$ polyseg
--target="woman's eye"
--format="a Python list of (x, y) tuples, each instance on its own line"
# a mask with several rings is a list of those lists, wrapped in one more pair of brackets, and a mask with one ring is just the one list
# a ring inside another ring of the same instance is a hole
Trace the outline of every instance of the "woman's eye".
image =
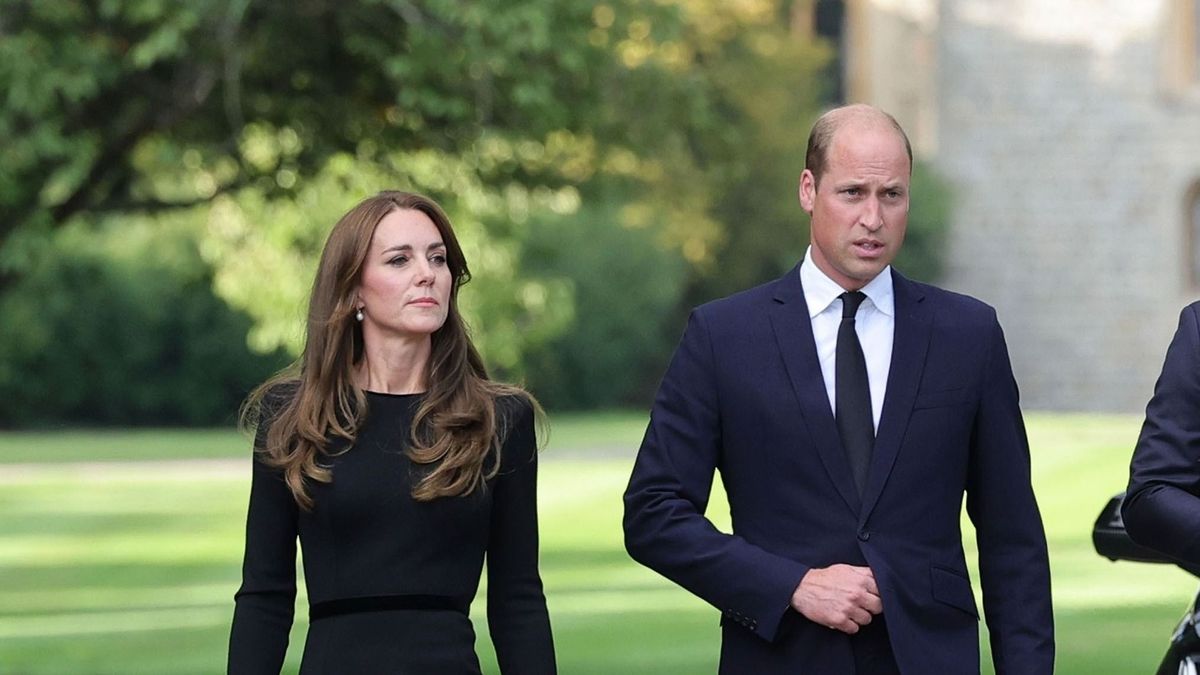
[(396, 256), (388, 261), (388, 265), (399, 266), (405, 264), (409, 260), (407, 256)]
[(437, 265), (445, 265), (447, 262), (447, 257), (443, 254), (436, 254), (430, 257), (431, 262)]

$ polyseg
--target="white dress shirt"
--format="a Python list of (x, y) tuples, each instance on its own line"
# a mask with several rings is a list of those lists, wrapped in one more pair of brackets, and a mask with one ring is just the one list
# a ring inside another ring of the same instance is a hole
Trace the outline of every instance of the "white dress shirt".
[[(860, 290), (868, 297), (860, 306), (856, 315), (856, 331), (864, 354), (868, 376), (874, 425), (877, 432), (886, 390), (894, 339), (895, 311), (892, 276), (889, 265)], [(836, 341), (842, 314), (842, 303), (839, 296), (846, 291), (819, 269), (812, 260), (809, 246), (799, 271), (813, 331), (825, 387), (831, 408), (836, 414), (835, 373)]]

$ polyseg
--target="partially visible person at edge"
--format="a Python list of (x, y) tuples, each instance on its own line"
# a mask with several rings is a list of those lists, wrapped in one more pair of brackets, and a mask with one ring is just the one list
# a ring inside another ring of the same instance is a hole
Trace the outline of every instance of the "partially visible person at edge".
[[(630, 555), (722, 610), (721, 674), (790, 675), (957, 675), (980, 670), (978, 614), (961, 541), (960, 513), (963, 497), (977, 533), (980, 577), (995, 669), (1001, 675), (1047, 675), (1053, 670), (1054, 644), (1047, 545), (1030, 480), (1030, 454), (1005, 341), (993, 309), (974, 299), (910, 280), (890, 267), (906, 231), (912, 159), (907, 137), (891, 116), (871, 106), (853, 105), (825, 113), (813, 126), (798, 190), (801, 207), (811, 216), (811, 243), (803, 260), (780, 280), (695, 308), (658, 392), (625, 496), (625, 539)], [(728, 499), (733, 533), (721, 533), (706, 517), (712, 478), (719, 468)]]
[(1182, 562), (1200, 565), (1200, 301), (1185, 307), (1181, 312), (1177, 329), (1166, 353), (1161, 374), (1146, 408), (1145, 419), (1131, 461), (1130, 478), (1122, 508), (1123, 520), (1128, 534), (1135, 542), (1164, 553)]
[(436, 203), (421, 195), (388, 191), (362, 201), (337, 222), (324, 247), (310, 299), (305, 349), (297, 364), (260, 386), (249, 398), (242, 421), (256, 429), (242, 584), (237, 593), (228, 658), (230, 674), (281, 672), (293, 620), (297, 537), (302, 547), (310, 620), (301, 665), (302, 674), (400, 673), (417, 675), (481, 673), (468, 609), (478, 587), (486, 554), (488, 624), (501, 672), (510, 675), (556, 673), (551, 631), (538, 565), (535, 417), (541, 410), (526, 391), (490, 380), (457, 306), (458, 289), (470, 278), (465, 258), (447, 217)]

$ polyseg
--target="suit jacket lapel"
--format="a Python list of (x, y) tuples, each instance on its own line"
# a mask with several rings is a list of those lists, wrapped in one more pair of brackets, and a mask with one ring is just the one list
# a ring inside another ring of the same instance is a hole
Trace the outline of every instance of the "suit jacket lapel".
[(812, 328), (797, 266), (776, 283), (773, 306), (770, 311), (770, 319), (788, 376), (813, 443), (836, 489), (854, 513), (858, 513), (861, 503), (831, 410), (816, 349)]
[(893, 346), (885, 398), (863, 499), (864, 507), (860, 515), (861, 521), (865, 522), (878, 500), (893, 467), (913, 409), (929, 345), (932, 320), (932, 311), (920, 288), (893, 270), (893, 283), (895, 303), (895, 320)]

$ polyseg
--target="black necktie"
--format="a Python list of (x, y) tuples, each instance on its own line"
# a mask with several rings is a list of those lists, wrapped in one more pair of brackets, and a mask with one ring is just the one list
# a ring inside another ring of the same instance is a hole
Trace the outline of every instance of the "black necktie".
[(837, 335), (835, 369), (835, 416), (837, 425), (856, 485), (861, 495), (865, 485), (875, 437), (868, 376), (864, 356), (855, 328), (855, 316), (858, 308), (866, 296), (858, 291), (841, 294), (843, 314)]

